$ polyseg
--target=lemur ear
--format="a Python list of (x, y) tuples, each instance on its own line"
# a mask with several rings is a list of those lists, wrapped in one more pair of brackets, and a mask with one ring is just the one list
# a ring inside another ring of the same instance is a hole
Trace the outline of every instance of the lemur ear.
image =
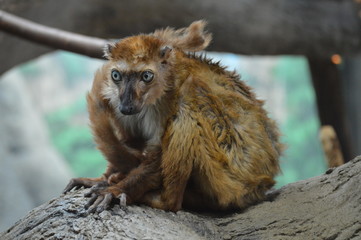
[(189, 27), (176, 30), (172, 28), (168, 28), (160, 30), (156, 30), (152, 35), (162, 40), (166, 44), (173, 47), (178, 48), (184, 51), (200, 51), (204, 49), (208, 46), (212, 39), (211, 34), (207, 33), (204, 29), (206, 25), (206, 22), (201, 20), (202, 21), (197, 21), (192, 23)]
[(168, 59), (172, 50), (172, 48), (168, 46), (164, 46), (160, 48), (160, 57), (165, 60), (166, 59)]
[(200, 51), (205, 49), (210, 43), (212, 39), (212, 35), (204, 30), (205, 26), (206, 26), (206, 22), (202, 20), (198, 21), (196, 21), (192, 23), (189, 27), (183, 30), (183, 34), (179, 37), (178, 42), (181, 48), (182, 48), (187, 51)]
[(112, 51), (115, 47), (115, 43), (114, 42), (110, 42), (110, 43), (105, 44), (103, 51), (104, 53), (104, 57), (109, 60), (112, 59)]

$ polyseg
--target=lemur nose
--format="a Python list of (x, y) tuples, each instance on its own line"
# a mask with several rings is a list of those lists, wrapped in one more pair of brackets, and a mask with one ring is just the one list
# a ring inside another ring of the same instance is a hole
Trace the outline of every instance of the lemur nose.
[(134, 107), (129, 105), (122, 105), (120, 108), (120, 112), (125, 115), (129, 115), (133, 114)]

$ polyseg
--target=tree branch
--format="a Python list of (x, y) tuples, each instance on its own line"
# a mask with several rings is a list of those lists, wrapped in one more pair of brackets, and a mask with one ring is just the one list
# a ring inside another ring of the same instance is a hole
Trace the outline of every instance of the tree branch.
[[(185, 27), (195, 20), (204, 19), (209, 22), (208, 30), (214, 34), (214, 40), (208, 50), (250, 55), (280, 55), (284, 54), (299, 55), (304, 55), (317, 58), (327, 58), (336, 53), (343, 55), (361, 53), (361, 22), (358, 13), (360, 6), (356, 1), (348, 0), (325, 0), (321, 1), (307, 0), (228, 0), (226, 4), (218, 0), (194, 0), (190, 2), (181, 0), (135, 0), (126, 2), (122, 0), (106, 1), (90, 0), (64, 1), (50, 0), (1, 0), (2, 9), (46, 25), (78, 33), (106, 38), (119, 38), (143, 32), (148, 33), (160, 28), (169, 26), (176, 27)], [(0, 34), (0, 52), (8, 52), (12, 55), (0, 56), (0, 73), (13, 66), (25, 60), (33, 58), (49, 50), (40, 49), (29, 45), (8, 36), (4, 36)], [(95, 50), (95, 54), (86, 54), (93, 56), (99, 56), (99, 50)], [(95, 46), (103, 44), (100, 40)], [(59, 45), (65, 45), (61, 40)], [(82, 47), (78, 42), (77, 46)]]
[(107, 41), (103, 39), (92, 37), (90, 37), (53, 28), (32, 22), (0, 10), (0, 30), (4, 31), (19, 37), (32, 41), (36, 43), (43, 44), (56, 49), (60, 49), (96, 58), (103, 58), (103, 49)]
[(86, 190), (75, 191), (51, 201), (33, 210), (25, 217), (8, 230), (0, 235), (0, 239), (46, 239), (50, 238), (59, 239), (271, 239), (359, 239), (361, 230), (361, 203), (361, 156), (352, 161), (335, 169), (328, 170), (326, 174), (310, 179), (290, 184), (269, 194), (268, 200), (238, 213), (225, 215), (215, 214), (196, 214), (185, 211), (181, 211), (176, 214), (142, 206), (129, 206), (123, 209), (115, 205), (111, 210), (96, 214), (87, 214), (83, 206), (87, 202), (83, 195)]
[(355, 151), (353, 148), (350, 136), (351, 136), (351, 130), (345, 114), (346, 107), (344, 102), (344, 98), (342, 90), (342, 82), (339, 71), (336, 64), (332, 63), (330, 58), (324, 59), (318, 59), (308, 58), (308, 62), (313, 84), (315, 90), (317, 107), (321, 125), (330, 125), (334, 128), (339, 139), (344, 159), (352, 159), (355, 155)]

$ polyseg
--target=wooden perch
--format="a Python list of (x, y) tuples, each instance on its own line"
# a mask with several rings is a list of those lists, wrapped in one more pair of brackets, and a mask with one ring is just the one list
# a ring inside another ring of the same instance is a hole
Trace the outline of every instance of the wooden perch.
[(8, 230), (0, 235), (0, 239), (142, 239), (282, 239), (361, 239), (361, 184), (361, 155), (354, 160), (335, 169), (330, 169), (323, 175), (306, 180), (293, 183), (269, 193), (269, 199), (242, 212), (227, 215), (191, 213), (186, 211), (181, 211), (176, 214), (142, 206), (129, 206), (123, 209), (115, 205), (111, 210), (105, 211), (100, 214), (87, 214), (84, 208), (86, 201), (83, 195), (86, 190), (79, 190), (59, 197), (33, 210), (25, 217)]
[(5, 12), (0, 9), (0, 30), (7, 32), (19, 37), (41, 44), (57, 49), (65, 50), (95, 58), (103, 58), (103, 49), (107, 41), (103, 39), (92, 37), (82, 35), (53, 28), (38, 24), (16, 16)]

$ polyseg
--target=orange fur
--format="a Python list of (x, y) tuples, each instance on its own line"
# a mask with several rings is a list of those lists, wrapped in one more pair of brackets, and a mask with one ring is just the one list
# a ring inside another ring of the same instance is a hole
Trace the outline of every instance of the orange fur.
[[(97, 145), (110, 164), (104, 179), (108, 181), (108, 186), (92, 192), (101, 200), (95, 202), (100, 206), (108, 206), (107, 194), (117, 197), (124, 192), (127, 196), (127, 203), (145, 203), (151, 206), (167, 210), (176, 211), (183, 207), (198, 209), (202, 208), (218, 210), (236, 208), (243, 208), (264, 198), (266, 191), (274, 185), (273, 177), (279, 172), (279, 164), (278, 160), (283, 148), (279, 141), (279, 133), (274, 121), (269, 118), (263, 107), (263, 102), (256, 99), (251, 89), (242, 82), (237, 75), (206, 59), (186, 52), (203, 50), (211, 42), (211, 35), (204, 32), (205, 21), (197, 21), (185, 29), (175, 30), (169, 28), (156, 31), (152, 34), (135, 36), (123, 39), (107, 47), (106, 54), (109, 60), (96, 74), (93, 86), (88, 96), (88, 103), (91, 125)], [(152, 81), (146, 82), (141, 78), (146, 71), (154, 74)], [(121, 76), (121, 81), (112, 80), (112, 71), (118, 71)], [(66, 187), (66, 192), (77, 184)]]

